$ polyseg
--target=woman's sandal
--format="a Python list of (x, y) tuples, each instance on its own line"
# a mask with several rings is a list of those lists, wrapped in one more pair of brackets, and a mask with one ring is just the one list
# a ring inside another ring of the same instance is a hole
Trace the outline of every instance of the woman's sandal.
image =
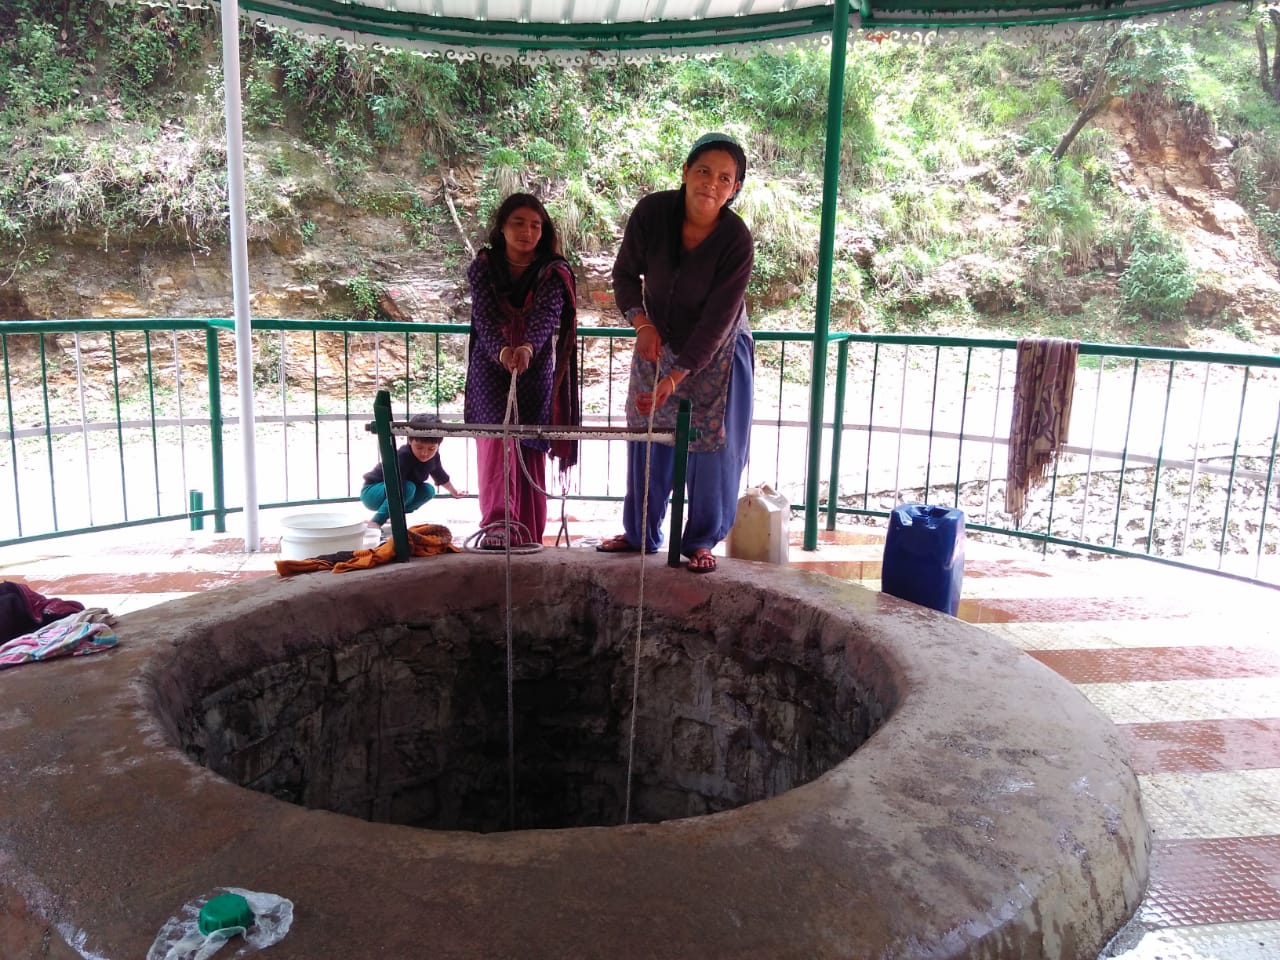
[(507, 549), (506, 535), (503, 531), (499, 530), (484, 535), (480, 542), (481, 549), (498, 551)]
[(611, 537), (604, 540), (596, 546), (596, 550), (600, 552), (611, 553), (630, 553), (639, 552), (639, 548), (633, 545), (626, 539), (625, 535), (620, 534)]
[(710, 550), (701, 548), (693, 551), (689, 559), (688, 568), (691, 572), (700, 573), (714, 572), (717, 568), (717, 560)]

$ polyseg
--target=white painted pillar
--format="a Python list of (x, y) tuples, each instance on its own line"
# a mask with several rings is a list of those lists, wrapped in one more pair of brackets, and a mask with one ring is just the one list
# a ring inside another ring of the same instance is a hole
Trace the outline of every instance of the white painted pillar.
[(227, 174), (237, 371), (244, 478), (244, 535), (245, 553), (257, 552), (259, 547), (258, 518), (258, 496), (256, 480), (256, 450), (251, 325), (249, 294), (247, 245), (247, 223), (244, 176), (243, 131), (238, 34), (238, 0), (221, 0), (221, 19), (227, 152)]

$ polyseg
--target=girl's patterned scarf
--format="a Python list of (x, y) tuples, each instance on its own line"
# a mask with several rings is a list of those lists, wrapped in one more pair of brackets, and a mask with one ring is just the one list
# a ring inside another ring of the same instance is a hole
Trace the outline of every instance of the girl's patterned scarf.
[[(576, 325), (576, 282), (568, 262), (561, 256), (553, 254), (538, 260), (517, 278), (512, 278), (504, 256), (490, 256), (490, 274), (504, 318), (504, 330), (509, 344), (515, 345), (525, 342), (525, 317), (532, 306), (537, 287), (545, 280), (558, 279), (564, 286), (563, 306), (556, 338), (551, 420), (551, 426), (576, 427), (581, 425)], [(569, 439), (551, 440), (551, 454), (558, 462), (562, 485), (566, 485), (569, 471), (578, 461), (578, 441)]]

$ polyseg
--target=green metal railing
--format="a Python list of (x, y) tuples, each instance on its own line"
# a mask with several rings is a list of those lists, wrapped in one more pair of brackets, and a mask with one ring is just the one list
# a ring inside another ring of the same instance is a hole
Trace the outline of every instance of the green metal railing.
[[(233, 323), (223, 318), (108, 321), (0, 321), (6, 419), (0, 426), (0, 465), (13, 509), (0, 508), (0, 545), (142, 524), (187, 520), (195, 527), (210, 519), (218, 531), (225, 530), (227, 516), (243, 509), (236, 438), (242, 422), (233, 361), (223, 359), (227, 344), (234, 350)], [(428, 411), (460, 421), (468, 325), (374, 321), (303, 321), (260, 319), (254, 321), (254, 416), (258, 456), (260, 508), (355, 502), (362, 475), (378, 461), (377, 450), (365, 430), (376, 391), (388, 388), (400, 413)], [(583, 328), (582, 349), (590, 351), (599, 397), (585, 404), (587, 423), (619, 423), (633, 332), (630, 328)], [(576, 499), (621, 500), (625, 456), (612, 445), (596, 440), (595, 469), (580, 472)], [(465, 474), (473, 465), (468, 448), (448, 451), (450, 468)]]
[[(831, 457), (826, 501), (828, 530), (839, 515), (886, 518), (896, 502), (917, 501), (959, 507), (966, 512), (968, 530), (1017, 538), (1037, 546), (1143, 558), (1280, 586), (1280, 516), (1274, 494), (1276, 450), (1280, 435), (1280, 357), (1081, 343), (1068, 446), (1040, 487), (1034, 489), (1020, 522), (1004, 509), (1009, 424), (1018, 341), (964, 338), (838, 334)], [(860, 440), (862, 459), (851, 471), (843, 460), (851, 434)], [(889, 440), (897, 448), (892, 458), (875, 451)], [(908, 395), (923, 421), (904, 413)], [(866, 384), (850, 398), (850, 379)], [(882, 468), (893, 465), (891, 480)]]
[[(804, 547), (815, 548), (820, 509), (827, 523), (880, 523), (900, 501), (959, 506), (973, 535), (999, 535), (1035, 548), (1137, 556), (1279, 586), (1280, 521), (1274, 484), (1280, 425), (1280, 357), (1082, 344), (1067, 450), (1017, 521), (1004, 510), (1004, 482), (1017, 345), (1015, 340), (833, 333), (834, 356), (824, 360), (814, 332), (757, 331), (756, 421), (745, 483), (769, 483), (805, 514)], [(223, 360), (224, 339), (234, 347), (230, 320), (0, 321), (5, 416), (0, 429), (0, 545), (172, 520), (226, 530), (227, 516), (244, 508), (237, 438), (243, 418), (231, 363)], [(254, 320), (254, 423), (260, 508), (356, 503), (361, 476), (379, 457), (367, 430), (376, 391), (389, 390), (398, 416), (426, 410), (459, 422), (468, 326), (380, 321)], [(633, 331), (628, 328), (579, 328), (584, 418), (589, 424), (621, 424)], [(625, 456), (613, 443), (585, 440), (569, 495), (572, 499), (617, 501), (625, 489)], [(467, 487), (474, 460), (465, 440), (446, 443), (445, 464)], [(830, 422), (810, 424), (819, 390)]]

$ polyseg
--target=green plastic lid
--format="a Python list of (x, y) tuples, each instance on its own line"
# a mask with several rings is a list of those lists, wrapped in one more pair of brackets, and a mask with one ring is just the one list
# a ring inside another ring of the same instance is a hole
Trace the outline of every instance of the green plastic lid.
[(254, 915), (245, 897), (238, 894), (227, 893), (213, 897), (201, 908), (198, 919), (198, 930), (206, 936), (216, 931), (234, 927), (247, 928), (254, 923)]

